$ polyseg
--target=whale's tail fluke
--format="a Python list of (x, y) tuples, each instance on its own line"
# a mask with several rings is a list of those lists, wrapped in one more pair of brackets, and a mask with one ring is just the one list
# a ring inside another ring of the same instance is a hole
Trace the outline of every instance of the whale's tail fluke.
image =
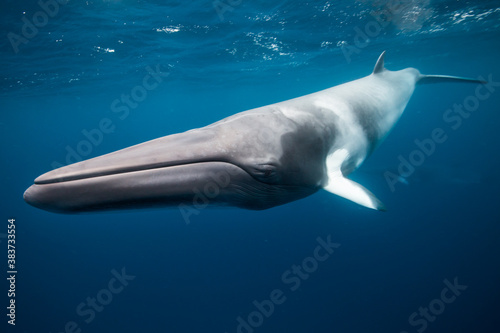
[(449, 82), (475, 83), (486, 84), (487, 82), (481, 77), (478, 79), (461, 77), (444, 75), (420, 75), (420, 76), (417, 81), (417, 84), (427, 84)]
[[(417, 84), (424, 84), (457, 82), (468, 83), (474, 83), (485, 84), (488, 82), (481, 77), (478, 78), (478, 79), (462, 77), (445, 75), (426, 75), (420, 74), (417, 78)], [(386, 70), (384, 64), (385, 57), (386, 51), (383, 51), (379, 57), (374, 68), (373, 73), (374, 74), (382, 73)]]

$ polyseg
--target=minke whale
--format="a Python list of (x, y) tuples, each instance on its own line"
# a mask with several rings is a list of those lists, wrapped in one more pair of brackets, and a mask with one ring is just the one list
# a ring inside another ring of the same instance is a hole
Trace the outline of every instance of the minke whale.
[(441, 75), (423, 75), (414, 67), (392, 72), (384, 67), (385, 50), (380, 56), (371, 74), (365, 77), (297, 98), (239, 113), (202, 128), (163, 137), (101, 156), (56, 169), (39, 176), (24, 194), (24, 200), (31, 205), (51, 212), (70, 213), (169, 206), (196, 205), (201, 194), (210, 205), (231, 206), (256, 210), (266, 209), (306, 197), (322, 189), (371, 209), (385, 210), (383, 203), (369, 190), (348, 178), (384, 139), (401, 116), (417, 85), (444, 82), (486, 83), (475, 79)]

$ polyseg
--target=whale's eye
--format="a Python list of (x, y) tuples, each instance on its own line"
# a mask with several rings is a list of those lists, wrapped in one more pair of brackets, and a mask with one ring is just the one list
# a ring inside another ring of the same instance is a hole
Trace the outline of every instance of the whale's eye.
[(277, 167), (275, 164), (267, 163), (260, 163), (262, 164), (258, 164), (254, 165), (251, 172), (253, 177), (260, 181), (268, 183), (273, 183), (277, 181), (278, 181), (278, 176)]
[(266, 177), (270, 177), (274, 175), (276, 171), (276, 167), (274, 165), (270, 164), (263, 164), (258, 166), (259, 170), (259, 174), (260, 172), (262, 176)]

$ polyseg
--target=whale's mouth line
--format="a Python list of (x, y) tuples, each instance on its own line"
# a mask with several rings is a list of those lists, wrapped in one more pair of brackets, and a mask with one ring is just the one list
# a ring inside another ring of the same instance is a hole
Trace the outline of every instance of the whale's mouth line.
[(43, 185), (59, 183), (103, 177), (117, 175), (131, 174), (142, 171), (152, 171), (160, 169), (165, 169), (175, 167), (189, 166), (207, 163), (225, 163), (230, 164), (243, 170), (241, 167), (233, 163), (223, 160), (200, 160), (198, 161), (178, 161), (175, 163), (162, 163), (147, 165), (140, 165), (124, 167), (102, 171), (85, 170), (85, 172), (77, 173), (70, 175), (46, 177), (46, 174), (42, 175), (36, 179), (35, 178), (34, 184), (39, 185)]
[(24, 200), (33, 206), (50, 211), (62, 213), (73, 213), (141, 207), (171, 207), (196, 203), (198, 192), (210, 199), (211, 203), (221, 205), (230, 204), (253, 207), (248, 203), (245, 189), (256, 189), (260, 187), (246, 171), (232, 163), (210, 161), (208, 162), (196, 162), (162, 167), (158, 166), (152, 167), (135, 168), (126, 172), (122, 169), (116, 172), (97, 175), (87, 173), (81, 177), (67, 177), (63, 180), (55, 179), (31, 186), (24, 192)]

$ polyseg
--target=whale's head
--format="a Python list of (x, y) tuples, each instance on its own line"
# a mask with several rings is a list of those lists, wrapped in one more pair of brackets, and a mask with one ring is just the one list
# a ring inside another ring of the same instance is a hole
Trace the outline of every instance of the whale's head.
[(25, 201), (36, 207), (54, 212), (73, 213), (133, 208), (188, 205), (187, 206), (225, 205), (253, 209), (264, 209), (302, 198), (317, 191), (325, 180), (325, 158), (328, 152), (329, 143), (323, 133), (319, 133), (313, 124), (298, 125), (272, 108), (262, 108), (237, 114), (206, 127), (164, 137), (47, 172), (36, 179), (35, 184), (28, 188), (24, 195)]

